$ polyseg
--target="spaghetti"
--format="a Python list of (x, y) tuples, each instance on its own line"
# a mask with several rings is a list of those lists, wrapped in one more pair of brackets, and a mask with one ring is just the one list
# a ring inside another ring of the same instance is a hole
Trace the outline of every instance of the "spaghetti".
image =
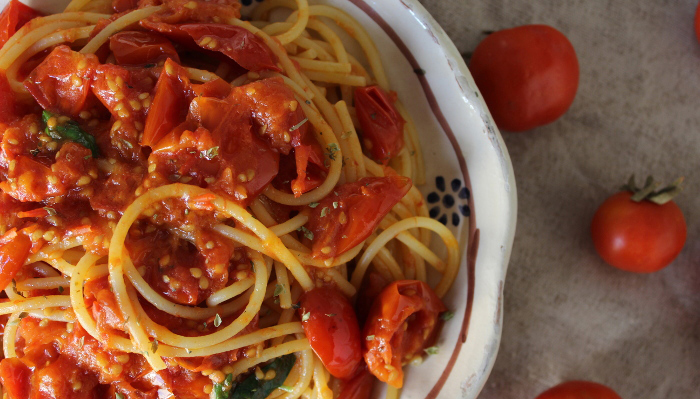
[[(4, 358), (0, 363), (0, 377), (7, 399), (29, 398), (29, 392), (42, 390), (48, 397), (187, 398), (365, 398), (376, 379), (389, 383), (388, 397), (399, 396), (404, 364), (419, 360), (434, 340), (445, 308), (439, 298), (447, 293), (458, 271), (459, 247), (450, 230), (429, 217), (422, 194), (412, 185), (424, 183), (423, 156), (411, 118), (392, 93), (377, 50), (364, 28), (339, 9), (302, 0), (267, 0), (243, 21), (237, 1), (171, 0), (73, 0), (62, 14), (43, 16), (13, 0), (0, 18), (10, 37), (0, 37), (0, 148), (0, 279)], [(364, 54), (348, 53), (341, 30), (358, 43)], [(445, 244), (445, 258), (431, 249), (432, 232)], [(427, 284), (429, 269), (441, 277), (433, 288)]]

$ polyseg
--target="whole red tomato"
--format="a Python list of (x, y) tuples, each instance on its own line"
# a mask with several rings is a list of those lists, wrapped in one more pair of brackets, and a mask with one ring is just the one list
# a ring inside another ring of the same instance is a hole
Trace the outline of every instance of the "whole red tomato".
[(622, 399), (619, 395), (611, 389), (603, 385), (594, 382), (584, 381), (569, 381), (558, 385), (540, 394), (536, 399)]
[(700, 43), (700, 3), (699, 3), (696, 10), (695, 19), (695, 32), (698, 40)]
[(578, 87), (579, 77), (579, 64), (573, 47), (567, 38), (559, 31), (546, 25), (527, 25), (492, 33), (477, 46), (470, 60), (469, 68), (478, 87), (498, 127), (508, 131), (525, 131), (554, 121), (564, 114), (573, 102)]
[(600, 205), (593, 218), (591, 228), (592, 237), (597, 253), (609, 264), (623, 270), (641, 273), (648, 273), (660, 270), (672, 262), (683, 248), (687, 234), (687, 226), (680, 208), (672, 200), (661, 205), (645, 200), (637, 202), (631, 199), (633, 192), (624, 191), (613, 195)]

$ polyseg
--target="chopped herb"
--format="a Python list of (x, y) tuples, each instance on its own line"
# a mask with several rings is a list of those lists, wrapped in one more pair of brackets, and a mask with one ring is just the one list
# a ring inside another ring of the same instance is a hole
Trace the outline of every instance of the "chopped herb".
[(219, 384), (219, 383), (215, 384), (212, 390), (212, 398), (217, 399), (227, 399), (231, 397), (230, 392), (235, 386), (233, 379), (233, 374), (228, 374), (223, 382)]
[(349, 236), (345, 235), (340, 236), (345, 239), (348, 238), (348, 237)]
[(425, 353), (429, 355), (435, 355), (439, 353), (439, 349), (437, 346), (433, 346), (424, 349)]
[(352, 132), (351, 131), (347, 131), (345, 132), (341, 135), (341, 139), (345, 139), (349, 138), (352, 134)]
[(276, 377), (268, 380), (258, 380), (253, 373), (246, 378), (232, 390), (232, 394), (227, 397), (224, 396), (216, 399), (265, 399), (274, 391), (282, 386), (296, 362), (296, 357), (293, 353), (279, 357), (264, 367), (261, 367), (261, 371), (266, 374), (272, 369)]
[(302, 322), (308, 321), (310, 317), (310, 312), (307, 312), (302, 315)]
[(334, 209), (337, 209), (339, 205), (339, 202), (335, 201), (337, 202), (333, 202), (332, 204)]
[(219, 327), (221, 325), (222, 321), (222, 320), (219, 314), (217, 313), (215, 316), (214, 321), (214, 325), (215, 327)]
[(332, 317), (336, 316), (336, 313), (330, 313), (325, 315), (328, 317)]
[(151, 352), (155, 354), (157, 351), (159, 344), (158, 345), (158, 340), (154, 339), (151, 344)]
[(305, 102), (307, 105), (311, 105), (311, 101), (310, 100), (306, 100)]
[(92, 158), (92, 156), (93, 155), (89, 154), (83, 157), (85, 158), (83, 159), (87, 160)]
[[(70, 120), (65, 123), (60, 125), (56, 125), (50, 128), (47, 126), (45, 130), (46, 134), (52, 138), (58, 140), (69, 140), (78, 143), (91, 150), (93, 157), (99, 157), (100, 153), (99, 149), (93, 136), (86, 132), (73, 120)], [(42, 116), (43, 121), (46, 125), (49, 119), (54, 118), (54, 116), (51, 112), (43, 111)]]
[(415, 73), (420, 76), (422, 76), (426, 74), (426, 71), (424, 69), (420, 68), (416, 68), (415, 70), (414, 68), (414, 73)]
[(115, 395), (115, 399), (125, 399), (124, 395), (120, 394), (122, 393), (116, 392)]
[(142, 67), (147, 68), (152, 68), (156, 66), (156, 64), (154, 63), (150, 63), (146, 64)]
[(292, 308), (296, 310), (301, 308), (301, 306), (300, 302), (296, 302), (298, 303), (292, 304)]
[(454, 313), (450, 311), (445, 311), (440, 314), (440, 319), (444, 321), (447, 321), (453, 318), (454, 317)]
[(293, 388), (289, 386), (283, 385), (277, 388), (286, 392), (293, 392)]
[(214, 158), (218, 156), (219, 147), (217, 146), (216, 146), (204, 151), (201, 151), (200, 156), (208, 160), (212, 160)]
[(327, 216), (330, 211), (331, 210), (327, 207), (323, 207), (325, 208), (322, 208), (320, 216), (323, 217)]
[(61, 295), (64, 291), (64, 287), (60, 286), (58, 287), (58, 291)]
[(375, 339), (375, 335), (368, 335), (367, 337), (366, 335), (366, 340), (369, 341), (373, 341)]
[(82, 349), (84, 345), (85, 340), (85, 336), (82, 336), (79, 341), (79, 348), (81, 348)]
[(277, 284), (274, 291), (273, 296), (277, 297), (278, 296), (284, 292), (284, 286), (279, 284)]
[(185, 350), (187, 354), (191, 354), (192, 352), (189, 348), (185, 348)]
[(314, 238), (314, 234), (309, 229), (304, 226), (302, 226), (298, 229), (297, 230), (302, 232), (304, 236), (310, 240), (313, 240)]
[(317, 208), (315, 207), (319, 206), (320, 203), (316, 202), (313, 202), (308, 205), (308, 206), (312, 208)]
[(31, 155), (35, 157), (39, 155), (40, 151), (38, 148), (34, 149), (29, 151)]
[(327, 148), (328, 152), (328, 158), (332, 160), (335, 160), (336, 158), (336, 152), (340, 151), (339, 150), (339, 148), (337, 144), (335, 143), (330, 143)]
[(308, 121), (308, 118), (304, 118), (302, 121), (295, 125), (291, 128), (289, 130), (290, 132), (294, 131), (298, 129), (305, 123)]
[(28, 313), (26, 312), (22, 312), (18, 315), (18, 319), (20, 319), (20, 320), (28, 316)]
[(48, 207), (43, 207), (43, 208), (47, 213), (49, 216), (53, 216), (57, 215), (57, 213), (55, 209), (47, 206)]

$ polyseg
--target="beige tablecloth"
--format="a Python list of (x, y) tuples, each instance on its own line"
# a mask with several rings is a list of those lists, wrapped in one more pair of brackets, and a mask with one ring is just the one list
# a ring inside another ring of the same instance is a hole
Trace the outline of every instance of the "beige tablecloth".
[[(580, 85), (574, 104), (565, 116), (554, 123), (525, 133), (503, 133), (515, 170), (519, 204), (517, 232), (505, 286), (504, 330), (498, 358), (480, 399), (527, 399), (564, 380), (577, 379), (593, 380), (614, 388), (624, 399), (669, 398), (700, 398), (700, 223), (700, 84), (700, 45), (693, 34), (693, 17), (698, 0), (657, 1), (541, 0), (421, 0), (451, 37), (466, 59), (487, 32), (532, 23), (551, 25), (566, 34), (576, 49), (581, 69)], [(594, 251), (588, 228), (595, 209), (633, 173), (643, 179), (648, 173), (668, 183), (679, 176), (686, 176), (686, 190), (676, 199), (688, 222), (688, 240), (680, 256), (666, 269), (646, 276), (623, 272), (604, 264)]]

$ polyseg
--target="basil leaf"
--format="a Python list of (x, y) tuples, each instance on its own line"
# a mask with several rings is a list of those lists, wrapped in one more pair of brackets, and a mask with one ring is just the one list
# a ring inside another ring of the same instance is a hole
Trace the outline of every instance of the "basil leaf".
[[(97, 146), (95, 138), (91, 135), (83, 130), (75, 121), (70, 120), (58, 126), (58, 124), (51, 128), (47, 126), (45, 131), (47, 135), (55, 139), (64, 140), (69, 140), (78, 143), (91, 150), (92, 156), (96, 158), (100, 156), (100, 152)], [(50, 111), (43, 111), (42, 118), (45, 124), (54, 116)]]
[(209, 396), (213, 399), (229, 399), (232, 391), (235, 387), (235, 383), (233, 381), (233, 374), (228, 374), (226, 378), (223, 383), (219, 384), (220, 383), (214, 384), (212, 392), (213, 393)]
[(274, 378), (267, 380), (258, 380), (253, 373), (245, 379), (237, 386), (230, 399), (264, 399), (272, 393), (276, 389), (282, 386), (288, 375), (296, 362), (296, 356), (292, 353), (278, 358), (269, 364), (261, 368), (266, 375), (269, 370), (274, 370), (275, 374)]

